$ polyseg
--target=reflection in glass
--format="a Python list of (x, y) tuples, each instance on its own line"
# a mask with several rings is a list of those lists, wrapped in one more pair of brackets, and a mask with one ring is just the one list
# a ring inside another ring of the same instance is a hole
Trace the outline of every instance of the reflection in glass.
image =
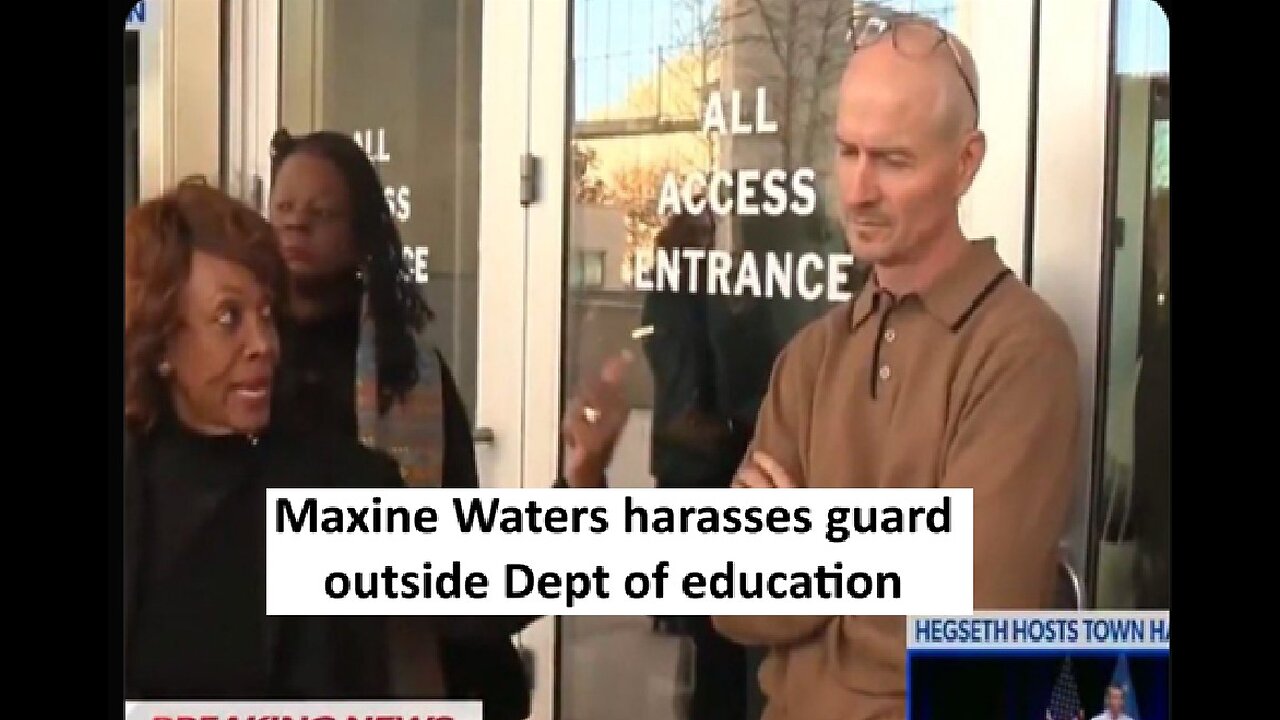
[[(796, 268), (808, 256), (820, 269), (847, 251), (832, 194), (833, 126), (837, 86), (850, 52), (844, 38), (853, 4), (846, 0), (579, 0), (573, 4), (571, 173), (569, 180), (564, 362), (566, 392), (618, 350), (629, 347), (639, 357), (626, 388), (633, 410), (608, 476), (611, 487), (727, 487), (747, 445), (775, 357), (800, 328), (832, 307), (839, 292), (808, 291), (795, 274), (771, 291), (740, 282), (753, 263), (763, 279), (770, 260)], [(572, 720), (708, 718), (746, 719), (760, 716), (754, 658), (714, 636), (704, 618), (572, 617), (560, 621), (560, 717)], [(894, 9), (922, 11), (949, 27), (957, 20), (955, 2), (891, 2)], [(865, 280), (865, 271), (856, 265), (836, 290), (852, 293)], [(691, 250), (703, 261), (696, 273), (683, 260)], [(592, 277), (592, 257), (601, 259), (602, 277)], [(724, 273), (725, 285), (715, 284), (712, 265)]]
[(1106, 423), (1102, 451), (1102, 481), (1095, 508), (1096, 605), (1101, 608), (1168, 608), (1169, 583), (1170, 483), (1169, 406), (1169, 108), (1168, 25), (1158, 6), (1148, 0), (1124, 0), (1118, 3), (1115, 28), (1116, 58), (1112, 100), (1112, 176), (1109, 188), (1114, 211), (1109, 240), (1111, 256), (1111, 293), (1106, 381)]

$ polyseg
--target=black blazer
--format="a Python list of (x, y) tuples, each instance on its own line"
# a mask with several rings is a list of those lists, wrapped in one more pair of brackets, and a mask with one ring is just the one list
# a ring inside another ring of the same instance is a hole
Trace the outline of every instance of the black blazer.
[[(281, 681), (291, 694), (301, 698), (386, 698), (390, 689), (385, 621), (381, 618), (349, 617), (266, 617), (264, 645), (266, 667), (273, 667), (283, 635), (288, 634), (289, 675)], [(263, 440), (261, 466), (267, 487), (394, 487), (400, 485), (400, 475), (395, 461), (347, 439), (276, 435)], [(146, 503), (143, 454), (149, 450), (148, 441), (129, 433), (125, 442), (124, 503), (124, 636), (127, 650), (138, 609), (140, 576), (145, 538)], [(264, 572), (266, 568), (246, 568), (246, 572)], [(125, 669), (127, 691), (130, 669)]]

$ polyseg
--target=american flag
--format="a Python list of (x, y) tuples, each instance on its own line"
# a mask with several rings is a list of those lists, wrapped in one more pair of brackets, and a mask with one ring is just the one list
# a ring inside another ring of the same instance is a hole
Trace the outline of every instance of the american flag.
[(1045, 720), (1080, 720), (1084, 718), (1084, 713), (1074, 675), (1072, 671), (1069, 657), (1063, 663), (1053, 689), (1046, 711)]

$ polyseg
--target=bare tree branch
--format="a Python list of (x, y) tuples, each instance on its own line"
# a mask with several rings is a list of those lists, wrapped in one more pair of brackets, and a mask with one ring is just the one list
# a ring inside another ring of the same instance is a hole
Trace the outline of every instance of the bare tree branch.
[(831, 59), (827, 48), (833, 23), (837, 16), (836, 8), (838, 0), (829, 0), (820, 22), (820, 39), (814, 61), (814, 77), (810, 85), (808, 105), (810, 112), (809, 121), (806, 125), (801, 147), (801, 151), (806, 163), (811, 164), (814, 138), (817, 132), (821, 91), (825, 84), (822, 82), (825, 68)]
[(783, 60), (785, 53), (774, 30), (774, 23), (776, 22), (766, 9), (763, 0), (754, 0), (757, 11), (760, 15), (771, 47), (776, 57), (781, 61)]

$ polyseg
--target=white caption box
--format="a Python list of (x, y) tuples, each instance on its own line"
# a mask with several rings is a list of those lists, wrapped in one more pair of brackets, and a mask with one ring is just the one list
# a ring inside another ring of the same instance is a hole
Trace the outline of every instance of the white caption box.
[[(267, 613), (273, 615), (960, 615), (972, 612), (972, 491), (967, 489), (622, 490), (288, 490), (267, 491)], [(575, 507), (600, 508), (595, 515), (584, 515), (579, 532), (536, 532), (524, 521), (520, 532), (462, 532), (454, 504), (498, 505), (525, 520), (531, 503), (539, 507), (539, 527), (551, 507), (571, 518)], [(293, 532), (292, 520), (308, 523), (306, 501), (314, 499), (317, 527), (333, 516), (344, 530), (352, 526), (349, 508), (368, 509), (363, 521), (372, 528), (376, 507), (384, 524), (390, 507), (407, 508), (411, 531), (379, 532)], [(734, 511), (748, 528), (750, 507), (759, 508), (759, 519), (790, 517), (787, 532), (701, 532), (696, 521), (710, 514), (723, 518)], [(652, 524), (664, 508), (696, 508), (690, 532), (655, 532)], [(390, 587), (403, 596), (403, 574), (430, 575), (431, 597), (388, 597), (387, 567), (395, 573)], [(482, 573), (487, 580), (485, 598), (440, 598), (437, 591), (466, 588), (470, 573)], [(646, 511), (650, 530), (627, 532), (628, 505)], [(902, 532), (885, 532), (880, 525), (893, 507), (901, 510)], [(875, 512), (878, 530), (854, 532), (854, 508), (866, 519)], [(414, 518), (426, 518), (435, 511), (434, 532), (418, 532)], [(440, 588), (440, 575), (456, 565), (462, 576)], [(841, 543), (826, 539), (831, 524), (849, 533)], [(593, 517), (607, 519), (607, 531), (594, 533)], [(795, 519), (804, 509), (810, 524), (806, 533)], [(686, 586), (685, 577), (700, 573), (703, 582)], [(357, 597), (357, 590), (376, 590), (376, 597)], [(946, 532), (937, 532), (943, 519), (945, 506)], [(743, 597), (758, 589), (762, 597)], [(281, 511), (285, 500), (293, 515)], [(915, 532), (907, 532), (914, 515)]]

